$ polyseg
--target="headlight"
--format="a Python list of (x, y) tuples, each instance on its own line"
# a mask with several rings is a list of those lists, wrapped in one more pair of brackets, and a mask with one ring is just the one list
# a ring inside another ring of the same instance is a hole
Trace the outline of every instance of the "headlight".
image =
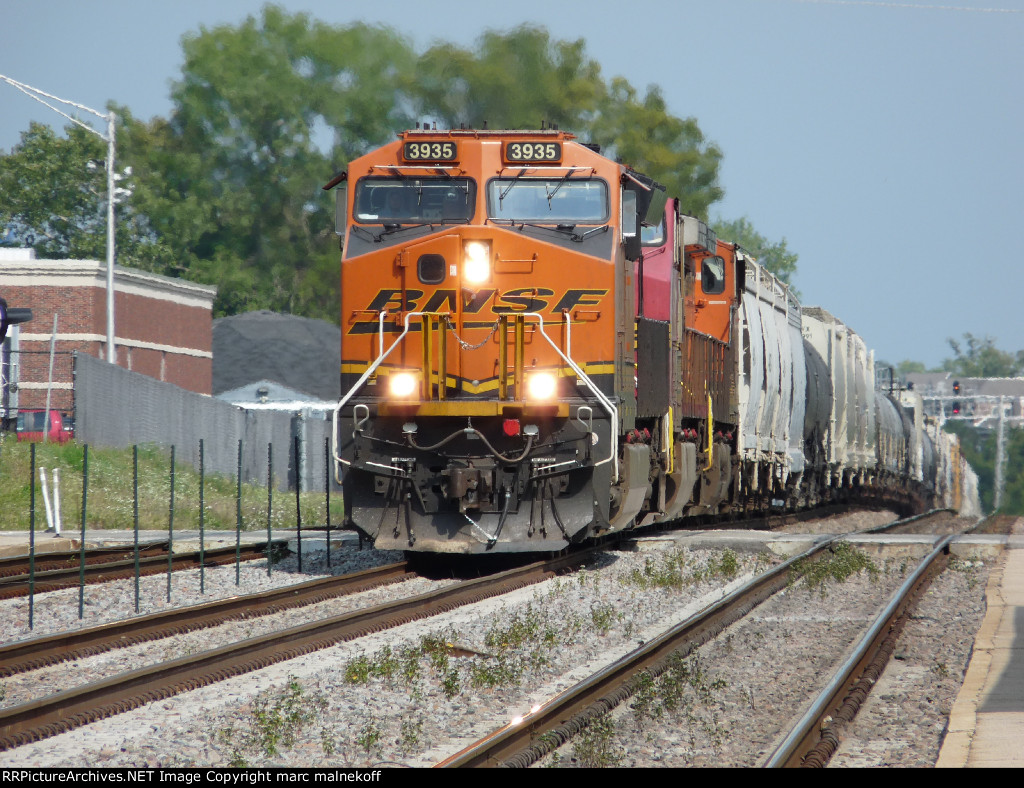
[(463, 277), (468, 283), (479, 284), (486, 282), (490, 277), (490, 248), (488, 243), (473, 240), (466, 242), (464, 246)]
[(557, 378), (552, 373), (534, 373), (527, 378), (527, 390), (528, 398), (532, 400), (550, 400), (555, 396), (557, 388)]
[(398, 398), (408, 398), (416, 392), (417, 388), (417, 378), (415, 374), (407, 372), (398, 372), (389, 376), (389, 390), (391, 395)]

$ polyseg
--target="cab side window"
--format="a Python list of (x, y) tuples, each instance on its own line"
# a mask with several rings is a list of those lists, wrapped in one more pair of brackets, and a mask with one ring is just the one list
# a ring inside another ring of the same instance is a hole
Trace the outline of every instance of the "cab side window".
[(704, 294), (709, 295), (719, 294), (725, 291), (725, 265), (723, 257), (706, 257), (702, 259), (701, 282), (701, 287)]

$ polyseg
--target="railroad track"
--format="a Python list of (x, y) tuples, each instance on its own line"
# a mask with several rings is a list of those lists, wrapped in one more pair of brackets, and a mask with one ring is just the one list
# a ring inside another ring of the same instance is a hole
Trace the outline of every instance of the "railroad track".
[[(740, 619), (773, 594), (789, 585), (795, 570), (802, 562), (819, 558), (834, 544), (851, 535), (828, 536), (811, 548), (753, 579), (730, 594), (551, 699), (440, 763), (439, 767), (530, 766), (555, 750), (589, 725), (635, 694), (645, 679), (658, 678), (667, 668), (671, 656), (688, 654)], [(874, 533), (904, 528), (941, 515), (944, 509), (868, 529), (858, 533)], [(951, 539), (951, 535), (941, 540), (940, 555)]]
[[(602, 548), (597, 547), (480, 578), (461, 582), (443, 589), (293, 627), (219, 648), (140, 669), (0, 711), (0, 751), (50, 736), (175, 694), (258, 669), (345, 641), (437, 614), (546, 580), (590, 561)], [(17, 657), (24, 664), (41, 657), (24, 654)], [(135, 619), (118, 625), (132, 629), (141, 619)]]
[[(77, 569), (82, 559), (82, 553), (79, 549), (69, 551), (56, 551), (36, 552), (34, 559), (34, 567), (36, 571), (44, 571), (66, 569), (73, 566)], [(116, 547), (92, 548), (85, 550), (85, 564), (89, 565), (134, 558), (134, 546), (119, 546)], [(10, 557), (0, 558), (0, 579), (15, 576), (28, 574), (31, 560), (26, 553)], [(139, 543), (140, 555), (166, 554), (169, 543), (165, 540)]]
[[(838, 749), (843, 730), (854, 718), (885, 669), (895, 649), (901, 634), (918, 601), (935, 577), (948, 567), (949, 545), (958, 534), (950, 534), (938, 539), (934, 547), (892, 596), (884, 608), (819, 694), (809, 705), (800, 719), (776, 747), (763, 765), (768, 768), (825, 767)], [(978, 521), (968, 532), (991, 532), (1000, 526), (991, 515)]]
[(233, 597), (123, 620), (75, 631), (14, 642), (0, 647), (0, 677), (10, 676), (65, 661), (78, 659), (110, 650), (214, 626), (233, 620), (258, 617), (397, 582), (413, 575), (406, 562), (400, 562), (336, 577), (324, 578), (285, 587), (271, 591)]
[[(81, 583), (92, 584), (134, 577), (136, 566), (134, 550), (119, 548), (113, 549), (105, 548), (90, 561), (88, 557), (84, 566), (80, 562), (80, 553), (60, 554), (63, 558), (51, 558), (49, 553), (43, 562), (37, 557), (34, 570), (30, 571), (27, 556), (6, 559), (3, 568), (10, 573), (0, 578), (0, 599), (76, 587)], [(140, 577), (167, 572), (169, 564), (172, 571), (191, 569), (204, 565), (223, 565), (238, 560), (249, 561), (265, 557), (268, 542), (209, 549), (168, 555), (166, 542), (140, 545), (138, 570)], [(286, 544), (285, 540), (275, 540), (269, 543), (273, 549), (283, 549)]]

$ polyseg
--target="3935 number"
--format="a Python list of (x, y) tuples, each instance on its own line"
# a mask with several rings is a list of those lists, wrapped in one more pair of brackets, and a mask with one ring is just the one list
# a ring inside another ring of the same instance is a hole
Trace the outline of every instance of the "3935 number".
[(515, 142), (506, 144), (506, 161), (532, 161), (544, 162), (559, 161), (561, 157), (561, 143), (524, 142)]
[(406, 161), (452, 161), (456, 159), (457, 148), (455, 144), (450, 142), (411, 142), (404, 145), (403, 155)]

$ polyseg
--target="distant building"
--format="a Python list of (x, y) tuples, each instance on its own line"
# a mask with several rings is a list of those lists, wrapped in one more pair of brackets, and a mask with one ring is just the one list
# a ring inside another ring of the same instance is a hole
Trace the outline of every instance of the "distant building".
[[(34, 320), (13, 328), (3, 350), (3, 408), (45, 408), (47, 388), (51, 395), (51, 408), (69, 412), (74, 408), (71, 351), (106, 358), (106, 263), (87, 260), (38, 260), (31, 249), (0, 248), (0, 295), (12, 306), (31, 308)], [(217, 289), (182, 280), (118, 266), (114, 270), (116, 359), (117, 365), (201, 394), (212, 394), (212, 308)], [(49, 354), (55, 314), (57, 321), (54, 367), (51, 381)]]
[(213, 374), (213, 391), (215, 396), (244, 407), (267, 407), (279, 409), (299, 409), (303, 407), (334, 406), (340, 398), (340, 328), (326, 321), (260, 310), (218, 319), (213, 324), (214, 369)]

